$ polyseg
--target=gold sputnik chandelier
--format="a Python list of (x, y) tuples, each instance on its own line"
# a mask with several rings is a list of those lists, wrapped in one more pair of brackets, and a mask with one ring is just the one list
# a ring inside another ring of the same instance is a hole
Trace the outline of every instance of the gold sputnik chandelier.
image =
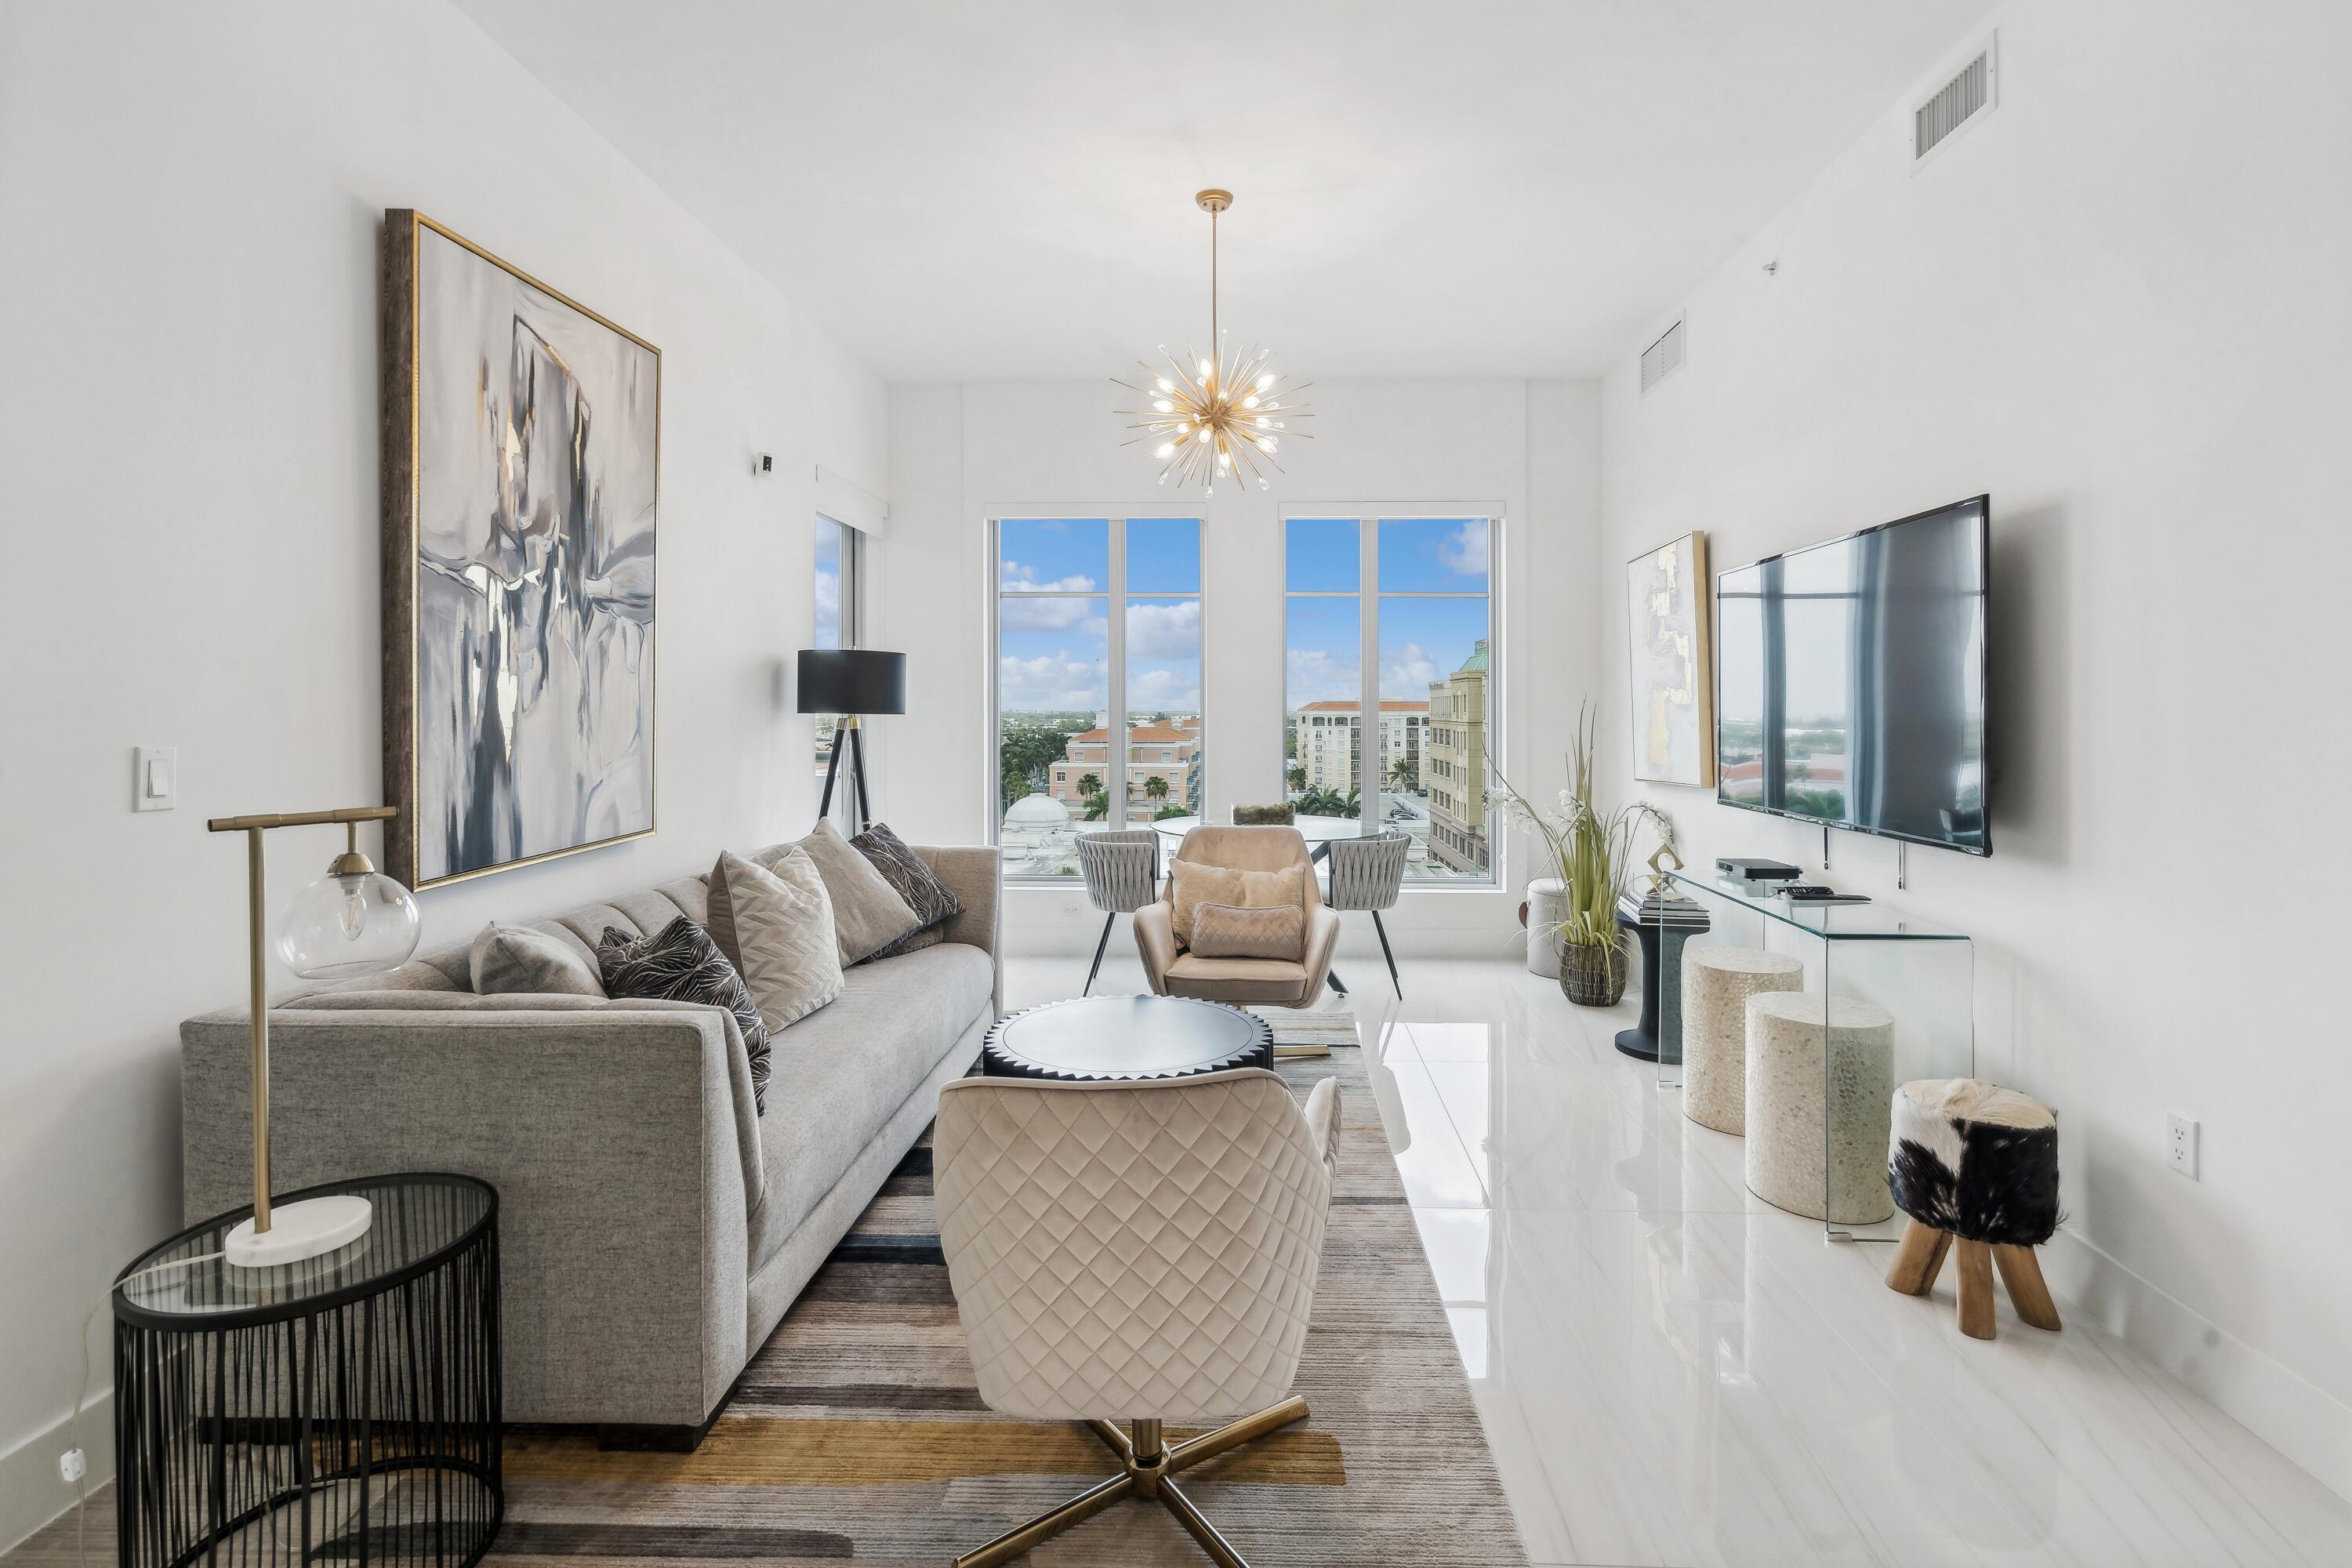
[(1120, 410), (1135, 421), (1129, 427), (1141, 432), (1125, 445), (1155, 442), (1153, 456), (1162, 463), (1159, 482), (1199, 480), (1210, 495), (1218, 482), (1247, 477), (1268, 488), (1267, 470), (1282, 471), (1276, 456), (1286, 436), (1307, 438), (1307, 432), (1290, 430), (1292, 420), (1311, 417), (1293, 389), (1271, 367), (1271, 350), (1260, 348), (1228, 349), (1218, 317), (1216, 230), (1218, 216), (1233, 204), (1229, 191), (1212, 188), (1196, 193), (1195, 203), (1211, 216), (1211, 333), (1213, 358), (1189, 353), (1181, 360), (1160, 344), (1165, 370), (1138, 361), (1145, 378), (1142, 386), (1113, 379), (1145, 400), (1146, 407)]

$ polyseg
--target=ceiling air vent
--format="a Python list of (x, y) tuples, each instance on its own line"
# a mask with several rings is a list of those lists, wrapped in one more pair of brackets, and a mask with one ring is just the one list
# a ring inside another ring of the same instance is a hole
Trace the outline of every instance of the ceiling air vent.
[(1642, 393), (1645, 395), (1657, 384), (1685, 363), (1685, 323), (1678, 320), (1642, 352), (1640, 362), (1641, 372), (1640, 382)]
[(1960, 68), (1914, 107), (1912, 118), (1912, 163), (1915, 168), (1966, 128), (1979, 121), (1994, 107), (1996, 100), (1995, 38), (1989, 33), (1980, 47), (1971, 53)]

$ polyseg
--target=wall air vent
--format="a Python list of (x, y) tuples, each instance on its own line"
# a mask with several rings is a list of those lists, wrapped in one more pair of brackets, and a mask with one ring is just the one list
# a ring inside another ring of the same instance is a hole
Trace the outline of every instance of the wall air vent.
[(1646, 395), (1661, 381), (1682, 366), (1685, 362), (1685, 322), (1678, 320), (1641, 353), (1640, 362), (1640, 386), (1642, 394)]
[(1911, 144), (1912, 166), (1916, 168), (1957, 135), (1989, 113), (1997, 102), (1995, 37), (1988, 33), (1980, 47), (1969, 54), (1963, 65), (1913, 108)]

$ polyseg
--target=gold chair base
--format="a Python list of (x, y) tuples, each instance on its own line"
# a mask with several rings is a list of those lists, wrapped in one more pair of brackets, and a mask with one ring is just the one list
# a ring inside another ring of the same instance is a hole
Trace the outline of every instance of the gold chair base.
[(1169, 1447), (1163, 1445), (1159, 1419), (1138, 1419), (1126, 1433), (1108, 1421), (1096, 1420), (1087, 1423), (1126, 1468), (1054, 1510), (956, 1560), (954, 1568), (996, 1568), (1129, 1497), (1160, 1501), (1179, 1521), (1220, 1568), (1248, 1568), (1247, 1563), (1174, 1482), (1173, 1475), (1308, 1415), (1307, 1402), (1296, 1395), (1261, 1412)]

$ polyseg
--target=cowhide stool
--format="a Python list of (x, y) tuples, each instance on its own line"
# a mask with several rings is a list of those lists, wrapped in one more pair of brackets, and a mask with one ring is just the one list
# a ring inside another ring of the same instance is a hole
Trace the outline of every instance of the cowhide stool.
[(1996, 1338), (1992, 1273), (1997, 1265), (2018, 1316), (2030, 1325), (2055, 1331), (2062, 1324), (2032, 1250), (2051, 1237), (2060, 1218), (2056, 1119), (2047, 1107), (2021, 1093), (1974, 1079), (1913, 1080), (1896, 1089), (1892, 1102), (1888, 1180), (1896, 1205), (1910, 1219), (1886, 1281), (1891, 1289), (1909, 1295), (1927, 1296), (1955, 1242), (1958, 1252), (1958, 1324), (1962, 1333), (1986, 1341)]

